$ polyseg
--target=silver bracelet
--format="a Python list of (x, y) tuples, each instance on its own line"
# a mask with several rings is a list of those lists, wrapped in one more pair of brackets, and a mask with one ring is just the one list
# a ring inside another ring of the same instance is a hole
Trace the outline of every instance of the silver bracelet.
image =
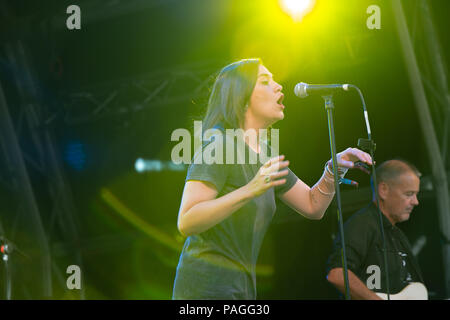
[(317, 185), (317, 188), (319, 191), (321, 193), (328, 196), (329, 195), (334, 195), (335, 193), (335, 191), (334, 191), (331, 193), (327, 193), (321, 190), (319, 185)]
[[(326, 181), (334, 184), (334, 175), (330, 170), (328, 166), (328, 162), (326, 162), (325, 167), (325, 171), (324, 178)], [(330, 176), (331, 174), (331, 178), (327, 177), (327, 172)]]
[(330, 171), (332, 170), (329, 169), (328, 162), (328, 160), (325, 164), (325, 169), (330, 175), (334, 177), (334, 173)]
[[(340, 167), (338, 166), (337, 170), (339, 178), (339, 179), (343, 179), (347, 172), (348, 172), (348, 168), (344, 167)], [(325, 168), (328, 173), (334, 178), (334, 173), (330, 171), (328, 164), (328, 160), (325, 165)]]

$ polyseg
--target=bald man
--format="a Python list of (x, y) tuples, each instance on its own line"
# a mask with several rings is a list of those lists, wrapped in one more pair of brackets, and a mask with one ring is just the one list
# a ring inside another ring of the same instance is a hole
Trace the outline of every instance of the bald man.
[[(412, 282), (423, 282), (419, 266), (413, 255), (410, 245), (405, 235), (395, 224), (408, 220), (414, 207), (418, 205), (417, 195), (419, 191), (421, 173), (411, 164), (402, 160), (388, 160), (380, 165), (376, 170), (380, 210), (382, 215), (386, 243), (390, 293), (395, 294), (399, 292)], [(379, 223), (378, 211), (375, 200), (367, 207), (354, 214), (344, 225), (344, 230), (347, 260), (350, 295), (352, 299), (377, 300), (381, 299), (375, 292), (386, 293), (387, 289), (385, 284), (386, 274), (384, 265), (383, 244)], [(334, 242), (333, 251), (328, 260), (328, 271), (327, 280), (331, 283), (341, 292), (345, 292), (344, 280), (341, 259), (340, 236)]]

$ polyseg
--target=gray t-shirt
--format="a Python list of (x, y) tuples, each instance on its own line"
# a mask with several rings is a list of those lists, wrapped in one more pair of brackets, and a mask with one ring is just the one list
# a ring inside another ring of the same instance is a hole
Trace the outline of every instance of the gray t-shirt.
[[(291, 188), (297, 181), (297, 177), (289, 168), (286, 184), (270, 189), (260, 196), (253, 199), (220, 223), (205, 231), (188, 237), (185, 242), (177, 269), (173, 292), (173, 299), (256, 299), (256, 278), (255, 267), (264, 236), (273, 217), (276, 209), (275, 196), (279, 196)], [(188, 170), (186, 181), (191, 180), (206, 181), (213, 184), (219, 192), (217, 198), (227, 194), (245, 185), (252, 179), (263, 164), (259, 160), (254, 164), (248, 163), (249, 155), (254, 151), (245, 144), (246, 159), (245, 164), (197, 164), (193, 161)], [(213, 141), (214, 137), (209, 143), (205, 143), (204, 148)], [(227, 142), (224, 137), (224, 147)], [(235, 156), (238, 150), (235, 148)]]

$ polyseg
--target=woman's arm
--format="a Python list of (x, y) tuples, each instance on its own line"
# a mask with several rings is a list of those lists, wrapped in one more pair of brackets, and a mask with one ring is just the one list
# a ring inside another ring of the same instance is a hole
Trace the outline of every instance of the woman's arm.
[[(334, 196), (334, 177), (331, 173), (331, 163), (329, 162), (330, 171), (325, 170), (322, 176), (316, 184), (311, 188), (299, 179), (294, 186), (282, 195), (280, 196), (281, 200), (297, 212), (310, 219), (321, 219), (332, 200)], [(354, 162), (361, 161), (371, 165), (372, 163), (370, 155), (356, 148), (349, 148), (337, 155), (338, 165), (342, 167), (351, 168), (354, 166)]]
[[(214, 186), (208, 182), (198, 181), (187, 181), (184, 189), (178, 217), (178, 228), (181, 234), (185, 236), (202, 232), (212, 227), (221, 222), (247, 203), (252, 199), (266, 192), (269, 188), (284, 184), (286, 179), (275, 180), (288, 174), (288, 170), (277, 171), (288, 166), (289, 161), (282, 161), (285, 156), (280, 156), (269, 160), (263, 165), (253, 179), (246, 185), (216, 199), (218, 192)], [(271, 179), (269, 182), (265, 181), (266, 175), (270, 175)]]
[(187, 236), (201, 232), (206, 230), (222, 221), (252, 199), (252, 197), (247, 186), (242, 187), (221, 197), (216, 199), (218, 193), (214, 186), (209, 183), (201, 181), (187, 181), (184, 190), (178, 218), (178, 229), (182, 235)]
[(334, 195), (334, 187), (333, 176), (330, 175), (325, 171), (320, 180), (311, 188), (302, 181), (303, 180), (298, 179), (294, 186), (282, 195), (281, 194), (280, 199), (295, 211), (307, 218), (316, 220), (321, 219), (332, 200)]

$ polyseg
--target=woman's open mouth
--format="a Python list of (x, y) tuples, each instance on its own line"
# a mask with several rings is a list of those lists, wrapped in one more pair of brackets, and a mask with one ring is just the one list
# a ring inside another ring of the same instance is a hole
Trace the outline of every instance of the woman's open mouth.
[(284, 94), (281, 94), (281, 95), (277, 101), (277, 104), (283, 107), (284, 110), (284, 105), (282, 103), (284, 99)]

